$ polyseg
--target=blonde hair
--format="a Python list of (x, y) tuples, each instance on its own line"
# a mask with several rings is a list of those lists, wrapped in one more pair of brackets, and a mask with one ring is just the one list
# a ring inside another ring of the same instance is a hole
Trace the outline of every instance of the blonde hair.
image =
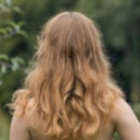
[[(59, 13), (53, 17), (43, 26), (41, 34), (39, 36), (38, 43), (38, 47), (33, 57), (34, 61), (34, 68), (28, 73), (24, 83), (24, 88), (16, 91), (13, 97), (13, 102), (11, 106), (15, 111), (18, 106), (22, 108), (13, 114), (21, 116), (24, 114), (27, 107), (27, 104), (32, 97), (34, 100), (34, 108), (36, 112), (40, 115), (40, 120), (44, 126), (41, 131), (45, 134), (52, 137), (59, 139), (76, 139), (78, 140), (82, 138), (85, 139), (96, 135), (101, 126), (103, 126), (109, 122), (109, 114), (113, 105), (114, 101), (118, 98), (125, 96), (122, 91), (113, 78), (111, 71), (111, 66), (102, 44), (102, 35), (94, 21), (84, 15), (84, 14), (74, 11), (71, 12), (65, 11)], [(87, 129), (83, 129), (85, 124), (89, 127)]]

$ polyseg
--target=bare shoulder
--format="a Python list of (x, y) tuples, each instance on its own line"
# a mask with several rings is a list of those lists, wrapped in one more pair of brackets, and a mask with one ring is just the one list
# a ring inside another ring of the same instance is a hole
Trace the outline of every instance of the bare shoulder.
[(113, 122), (116, 129), (120, 135), (122, 139), (126, 140), (130, 140), (134, 139), (136, 140), (140, 140), (140, 124), (138, 119), (130, 105), (123, 99), (121, 98), (117, 100), (114, 103), (114, 105), (112, 109), (111, 116)]
[(19, 112), (22, 108), (19, 106), (16, 107), (15, 114), (12, 116), (11, 125), (17, 125), (17, 124), (27, 129), (29, 128), (29, 125), (30, 117), (32, 113), (32, 109), (31, 109), (33, 105), (34, 100), (32, 99), (30, 99), (27, 104), (26, 109), (27, 107), (26, 111), (24, 111), (23, 115), (18, 116), (20, 115), (14, 115), (18, 113), (16, 112)]
[(114, 103), (114, 105), (112, 109), (111, 116), (113, 121), (115, 122), (121, 120), (119, 119), (124, 119), (122, 118), (128, 116), (130, 119), (131, 115), (133, 118), (135, 115), (131, 107), (123, 98), (121, 98), (117, 99)]
[(118, 113), (123, 110), (124, 112), (124, 110), (127, 111), (129, 110), (130, 112), (131, 108), (130, 105), (126, 102), (127, 101), (122, 98), (117, 99), (115, 100), (113, 108), (112, 107), (113, 114), (116, 113)]
[(29, 140), (30, 136), (29, 135), (29, 131), (28, 122), (26, 116), (26, 115), (19, 116), (15, 115), (14, 114), (11, 121), (10, 132), (10, 140), (20, 140), (18, 139), (23, 140)]

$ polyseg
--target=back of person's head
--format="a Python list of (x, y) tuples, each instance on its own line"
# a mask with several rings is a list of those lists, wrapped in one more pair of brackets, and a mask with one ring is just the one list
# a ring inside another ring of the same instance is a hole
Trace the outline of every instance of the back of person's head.
[[(26, 106), (29, 100), (33, 97), (34, 101), (33, 109), (40, 115), (40, 124), (45, 126), (36, 129), (51, 137), (61, 139), (74, 139), (80, 140), (85, 138), (93, 137), (99, 129), (109, 122), (109, 113), (114, 102), (118, 98), (123, 96), (123, 92), (117, 85), (115, 81), (112, 77), (110, 63), (101, 41), (102, 40), (102, 36), (93, 20), (78, 12), (73, 11), (71, 12), (66, 11), (59, 13), (48, 21), (43, 27), (38, 39), (38, 47), (34, 56), (34, 68), (28, 73), (24, 84), (24, 88), (16, 91), (15, 94), (12, 106), (15, 110), (20, 105), (20, 111), (14, 111), (14, 115), (22, 116), (27, 108)], [(84, 126), (89, 126), (85, 130)]]

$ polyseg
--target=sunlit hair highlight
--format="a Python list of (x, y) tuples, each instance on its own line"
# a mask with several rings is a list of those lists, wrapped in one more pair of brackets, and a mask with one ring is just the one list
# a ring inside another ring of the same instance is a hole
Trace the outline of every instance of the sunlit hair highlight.
[[(57, 139), (75, 139), (80, 140), (92, 137), (94, 137), (100, 128), (109, 122), (109, 114), (115, 100), (124, 96), (122, 91), (115, 81), (112, 77), (111, 66), (105, 50), (102, 44), (102, 35), (94, 21), (87, 17), (83, 14), (75, 11), (72, 12), (64, 11), (51, 18), (43, 27), (38, 39), (38, 46), (33, 58), (33, 68), (26, 76), (23, 89), (16, 90), (13, 97), (13, 102), (10, 107), (15, 110), (19, 107), (14, 113), (16, 115), (22, 116), (26, 111), (29, 100), (34, 99), (33, 109), (40, 115), (40, 125), (43, 125), (42, 130), (39, 128), (35, 128), (47, 135)], [(86, 130), (84, 126), (88, 126)]]

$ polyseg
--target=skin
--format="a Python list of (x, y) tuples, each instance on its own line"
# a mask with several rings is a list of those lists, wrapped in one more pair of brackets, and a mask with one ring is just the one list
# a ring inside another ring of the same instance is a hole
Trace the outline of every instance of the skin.
[[(123, 99), (118, 99), (115, 104), (110, 115), (111, 115), (111, 118), (108, 126), (107, 126), (100, 131), (99, 132), (94, 140), (112, 140), (114, 132), (116, 131), (119, 133), (122, 140), (140, 140), (140, 124), (136, 116), (128, 103)], [(38, 116), (32, 113), (28, 113), (31, 115), (30, 117), (26, 116), (21, 117), (21, 118), (14, 116), (13, 117), (11, 122), (10, 135), (10, 140), (52, 140), (48, 138), (49, 137), (44, 136), (31, 127), (30, 121), (27, 121), (26, 119), (30, 120), (33, 116), (34, 117), (38, 118)], [(36, 122), (33, 123), (37, 123), (37, 120)]]

